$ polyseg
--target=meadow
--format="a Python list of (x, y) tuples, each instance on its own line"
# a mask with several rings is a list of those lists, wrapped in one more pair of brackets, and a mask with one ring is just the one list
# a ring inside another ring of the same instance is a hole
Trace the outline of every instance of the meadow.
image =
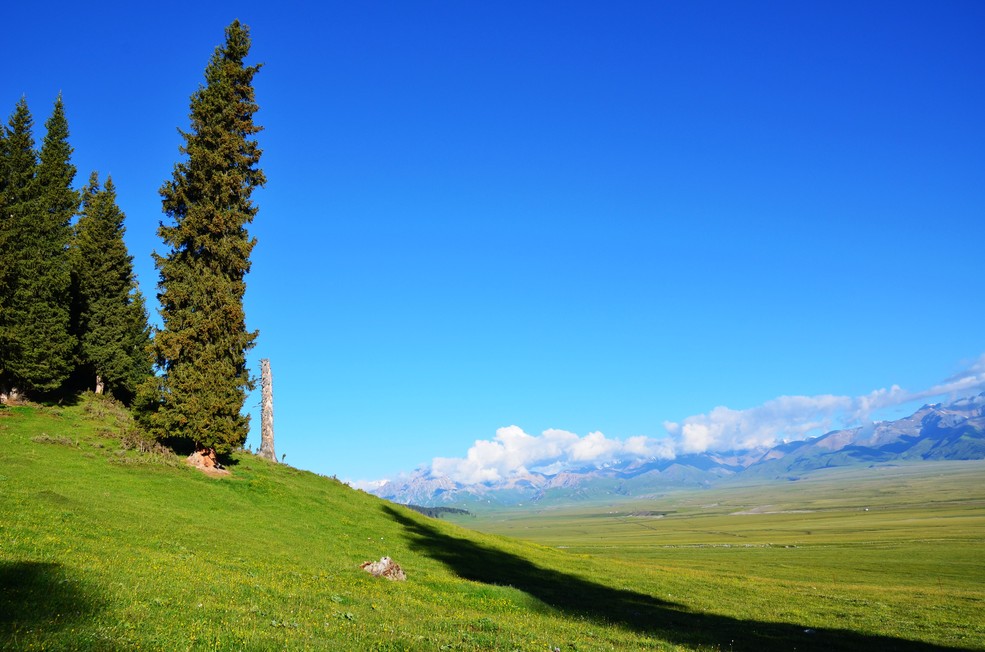
[[(802, 480), (773, 490), (751, 487), (657, 497), (646, 502), (563, 510), (489, 513), (455, 523), (430, 519), (318, 475), (237, 453), (228, 478), (210, 478), (135, 436), (125, 412), (109, 401), (86, 395), (76, 405), (0, 408), (0, 648), (14, 650), (267, 650), (890, 650), (985, 649), (985, 514), (981, 462), (940, 466), (938, 475), (904, 469)], [(358, 564), (387, 554), (408, 574), (407, 582), (390, 582), (362, 573)]]
[(901, 636), (934, 635), (981, 650), (985, 623), (985, 461), (976, 460), (859, 468), (825, 469), (794, 481), (726, 485), (706, 491), (671, 492), (643, 500), (604, 502), (574, 507), (480, 512), (477, 518), (457, 521), (477, 530), (527, 540), (600, 559), (627, 561), (673, 573), (709, 573), (724, 583), (730, 581), (757, 586), (760, 612), (786, 621), (803, 621), (823, 610), (853, 629), (871, 629), (880, 621), (892, 622)]

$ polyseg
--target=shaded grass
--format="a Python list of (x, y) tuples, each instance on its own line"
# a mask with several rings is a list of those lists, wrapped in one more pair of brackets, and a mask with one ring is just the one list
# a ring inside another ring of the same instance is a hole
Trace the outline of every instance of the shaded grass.
[(88, 619), (94, 616), (103, 606), (97, 594), (81, 579), (59, 564), (48, 562), (22, 562), (0, 562), (0, 632), (7, 634), (2, 641), (11, 648), (26, 647), (39, 634), (43, 637), (68, 631), (70, 635)]

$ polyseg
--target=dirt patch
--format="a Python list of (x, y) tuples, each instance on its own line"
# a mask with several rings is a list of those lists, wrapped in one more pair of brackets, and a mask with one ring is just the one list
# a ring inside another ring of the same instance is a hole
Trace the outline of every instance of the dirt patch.
[(186, 460), (186, 464), (195, 468), (210, 476), (217, 477), (221, 477), (230, 475), (229, 471), (219, 464), (215, 451), (211, 449), (201, 449), (191, 454)]
[(783, 510), (773, 509), (773, 505), (765, 505), (731, 513), (730, 515), (750, 515), (773, 514), (787, 514), (810, 513), (816, 510)]
[(647, 510), (638, 511), (632, 512), (626, 515), (627, 517), (646, 518), (664, 518), (670, 512), (666, 512)]

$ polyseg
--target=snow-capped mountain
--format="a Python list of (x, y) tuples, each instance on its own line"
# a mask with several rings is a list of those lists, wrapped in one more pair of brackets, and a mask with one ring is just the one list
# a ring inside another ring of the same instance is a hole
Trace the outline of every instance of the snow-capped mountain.
[(465, 485), (422, 469), (397, 482), (389, 482), (372, 491), (376, 495), (397, 502), (431, 506), (495, 504), (502, 505), (554, 501), (568, 501), (613, 495), (638, 497), (673, 488), (707, 487), (725, 479), (739, 476), (763, 479), (783, 479), (818, 468), (903, 461), (985, 459), (985, 393), (946, 404), (925, 405), (909, 417), (831, 432), (815, 438), (787, 443), (766, 449), (686, 455), (670, 459), (640, 459), (604, 466), (569, 470), (551, 475), (529, 472), (496, 482)]

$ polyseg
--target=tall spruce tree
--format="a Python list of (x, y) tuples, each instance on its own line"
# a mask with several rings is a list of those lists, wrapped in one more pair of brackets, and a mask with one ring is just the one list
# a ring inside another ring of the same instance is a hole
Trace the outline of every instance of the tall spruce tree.
[(107, 178), (104, 188), (100, 188), (98, 174), (94, 171), (82, 193), (82, 213), (76, 225), (71, 256), (76, 294), (76, 331), (79, 342), (80, 366), (87, 379), (87, 384), (101, 394), (106, 387), (116, 398), (128, 403), (133, 399), (138, 386), (151, 375), (152, 362), (149, 353), (150, 333), (145, 306), (134, 275), (132, 261), (124, 241), (124, 215), (117, 205), (115, 189), (111, 178)]
[(39, 159), (31, 133), (33, 122), (25, 100), (19, 101), (10, 121), (5, 141), (4, 194), (5, 215), (0, 257), (3, 261), (3, 315), (0, 326), (3, 384), (14, 391), (47, 392), (59, 388), (71, 373), (74, 362), (74, 347), (70, 319), (70, 273), (67, 249), (70, 237), (70, 222), (78, 207), (78, 195), (71, 186), (76, 171), (70, 162), (72, 150), (68, 142), (68, 127), (60, 95), (49, 120)]
[[(14, 288), (13, 283), (17, 251), (16, 240), (15, 216), (13, 206), (16, 200), (16, 189), (14, 182), (16, 139), (8, 131), (8, 125), (0, 125), (0, 402), (4, 402), (8, 399), (12, 381), (9, 375), (8, 366), (12, 345), (9, 328), (9, 311)], [(30, 166), (32, 179), (37, 162), (28, 124), (26, 132), (28, 139), (27, 151), (34, 156)], [(9, 121), (9, 127), (12, 132), (17, 120), (17, 109)], [(25, 117), (30, 120), (29, 112)]]
[(2, 167), (0, 167), (0, 202), (3, 206), (3, 212), (0, 216), (0, 398), (17, 397), (21, 390), (21, 384), (15, 373), (19, 353), (18, 324), (24, 319), (15, 309), (19, 270), (24, 243), (24, 231), (34, 202), (38, 161), (33, 136), (33, 120), (25, 99), (21, 97), (4, 129)]
[(159, 233), (169, 250), (165, 256), (153, 255), (160, 274), (159, 295), (163, 327), (154, 340), (155, 359), (162, 373), (156, 380), (160, 388), (160, 403), (149, 421), (159, 437), (187, 440), (222, 455), (245, 442), (249, 418), (241, 413), (247, 391), (254, 386), (246, 366), (246, 351), (252, 347), (257, 334), (246, 330), (243, 300), (251, 250), (256, 242), (245, 229), (258, 211), (251, 198), (253, 190), (266, 182), (263, 172), (258, 167), (261, 151), (254, 137), (262, 128), (252, 122), (257, 108), (252, 81), (260, 66), (244, 65), (251, 43), (248, 28), (236, 21), (226, 28), (224, 45), (216, 49), (205, 71), (205, 85), (191, 96), (190, 130), (182, 133), (185, 143), (180, 149), (187, 159), (175, 165), (173, 177), (161, 187), (163, 210), (174, 224), (160, 226)]
[(34, 297), (34, 310), (31, 328), (25, 329), (25, 338), (29, 345), (31, 367), (30, 386), (38, 390), (51, 390), (60, 387), (73, 370), (75, 362), (75, 341), (71, 331), (71, 272), (68, 250), (72, 234), (71, 221), (79, 209), (80, 195), (72, 186), (77, 169), (70, 162), (73, 149), (68, 143), (69, 131), (61, 95), (55, 101), (53, 113), (45, 124), (46, 134), (42, 144), (37, 178), (39, 203), (38, 210), (39, 241), (43, 260), (39, 260), (35, 269), (39, 272), (31, 277), (29, 285)]

